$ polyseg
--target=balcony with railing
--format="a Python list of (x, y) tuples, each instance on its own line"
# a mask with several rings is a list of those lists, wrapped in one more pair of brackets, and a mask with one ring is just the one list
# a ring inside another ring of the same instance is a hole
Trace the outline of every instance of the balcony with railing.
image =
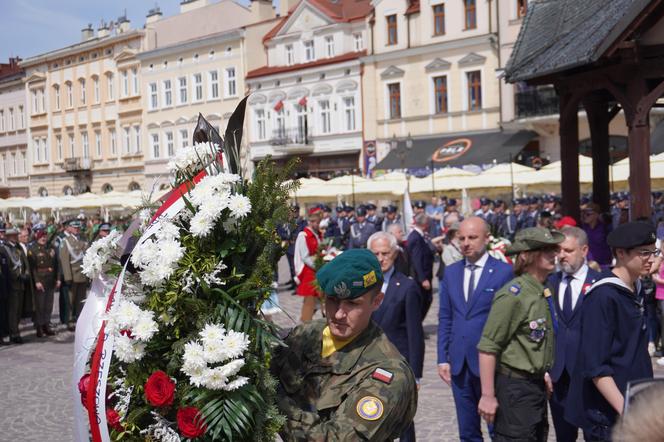
[(541, 87), (517, 92), (515, 96), (516, 118), (519, 119), (555, 115), (559, 113), (559, 99), (555, 90), (553, 87)]
[(311, 137), (311, 133), (306, 128), (297, 127), (293, 128), (280, 128), (273, 131), (273, 134), (270, 140), (270, 145), (277, 151), (292, 153), (304, 153), (313, 151), (314, 148)]
[(92, 167), (92, 162), (90, 158), (85, 158), (76, 157), (72, 158), (66, 158), (62, 165), (63, 169), (67, 172), (73, 173), (86, 172), (90, 171)]

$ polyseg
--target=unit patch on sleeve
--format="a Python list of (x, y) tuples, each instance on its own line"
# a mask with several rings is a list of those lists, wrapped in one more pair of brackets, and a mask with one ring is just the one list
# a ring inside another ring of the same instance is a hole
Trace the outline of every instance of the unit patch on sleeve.
[(371, 396), (365, 396), (358, 401), (356, 409), (358, 416), (365, 420), (371, 421), (375, 421), (381, 418), (383, 414), (384, 408), (382, 402), (378, 398)]

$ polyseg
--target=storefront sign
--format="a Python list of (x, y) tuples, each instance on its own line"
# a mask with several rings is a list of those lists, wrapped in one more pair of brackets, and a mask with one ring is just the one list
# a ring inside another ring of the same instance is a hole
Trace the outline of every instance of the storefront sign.
[(442, 163), (456, 159), (467, 152), (472, 146), (472, 141), (467, 138), (460, 138), (451, 141), (436, 149), (432, 155), (432, 161), (438, 163)]

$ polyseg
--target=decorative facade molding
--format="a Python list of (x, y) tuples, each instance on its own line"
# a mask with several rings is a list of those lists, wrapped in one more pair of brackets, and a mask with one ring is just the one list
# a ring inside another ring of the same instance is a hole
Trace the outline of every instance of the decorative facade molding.
[(468, 66), (475, 65), (484, 64), (486, 60), (486, 57), (471, 52), (458, 61), (459, 66)]
[(451, 65), (449, 61), (439, 58), (435, 58), (434, 60), (425, 66), (425, 71), (426, 73), (441, 71), (450, 69)]
[(404, 76), (405, 71), (393, 65), (391, 65), (380, 74), (381, 78), (384, 79), (389, 79), (400, 78)]

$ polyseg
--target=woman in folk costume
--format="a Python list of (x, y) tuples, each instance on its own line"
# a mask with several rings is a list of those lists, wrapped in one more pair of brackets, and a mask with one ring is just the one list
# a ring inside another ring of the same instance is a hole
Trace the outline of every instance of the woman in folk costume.
[(296, 294), (303, 297), (303, 303), (301, 313), (301, 322), (310, 321), (314, 313), (319, 294), (314, 284), (316, 271), (315, 266), (315, 260), (320, 240), (319, 226), (322, 216), (322, 212), (319, 207), (315, 207), (309, 210), (308, 219), (308, 224), (298, 235), (295, 244), (295, 249), (294, 260), (296, 275)]

